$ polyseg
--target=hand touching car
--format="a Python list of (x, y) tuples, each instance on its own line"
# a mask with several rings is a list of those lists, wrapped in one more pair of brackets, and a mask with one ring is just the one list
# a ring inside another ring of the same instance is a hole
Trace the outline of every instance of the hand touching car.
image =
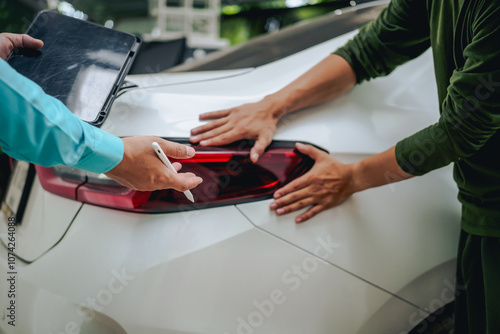
[(274, 195), (275, 200), (270, 205), (270, 209), (275, 210), (278, 215), (290, 213), (307, 207), (312, 206), (308, 211), (296, 217), (295, 221), (298, 223), (305, 221), (313, 217), (320, 212), (344, 202), (348, 198), (355, 192), (353, 178), (353, 165), (346, 165), (341, 163), (332, 157), (327, 153), (312, 146), (299, 143), (296, 143), (296, 147), (300, 152), (309, 156), (315, 161), (313, 168), (307, 173), (291, 182), (282, 188), (276, 191)]
[(251, 162), (256, 162), (271, 142), (276, 129), (276, 124), (281, 117), (291, 112), (327, 101), (348, 91), (356, 82), (356, 76), (347, 61), (338, 55), (332, 54), (319, 63), (287, 86), (278, 91), (268, 95), (258, 102), (245, 104), (234, 108), (201, 114), (199, 120), (212, 120), (208, 123), (193, 129), (192, 128), (190, 141), (205, 146), (216, 146), (228, 144), (235, 141), (245, 139), (252, 139), (256, 140), (250, 154)]
[(258, 102), (245, 104), (234, 108), (201, 114), (199, 120), (211, 120), (210, 122), (191, 130), (191, 136), (190, 141), (194, 143), (199, 143), (203, 146), (216, 146), (225, 145), (238, 140), (247, 139), (254, 139), (255, 143), (250, 153), (251, 161), (255, 163), (266, 148), (271, 142), (276, 129), (276, 125), (281, 115), (279, 111), (269, 99), (264, 99)]
[(411, 178), (413, 175), (407, 173), (400, 168), (395, 157), (395, 145), (383, 152), (352, 164), (342, 164), (327, 153), (309, 145), (297, 143), (296, 148), (313, 159), (315, 163), (312, 169), (302, 176), (275, 192), (273, 201), (270, 205), (270, 210), (275, 210), (278, 215), (282, 215), (312, 206), (308, 211), (296, 217), (296, 223), (303, 222), (313, 217), (320, 212), (342, 203), (353, 194), (364, 190)]

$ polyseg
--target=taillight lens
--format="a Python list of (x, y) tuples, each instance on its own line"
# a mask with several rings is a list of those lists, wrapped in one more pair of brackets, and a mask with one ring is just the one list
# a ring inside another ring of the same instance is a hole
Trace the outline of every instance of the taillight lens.
[[(276, 190), (308, 171), (315, 164), (313, 160), (295, 150), (293, 142), (281, 141), (274, 141), (255, 164), (250, 161), (249, 156), (250, 149), (253, 145), (253, 141), (241, 141), (228, 146), (220, 147), (209, 147), (193, 146), (197, 153), (193, 158), (184, 160), (171, 159), (172, 162), (177, 161), (183, 165), (181, 172), (191, 172), (203, 178), (204, 182), (191, 191), (195, 199), (195, 203), (191, 203), (182, 193), (171, 189), (151, 192), (135, 191), (120, 185), (102, 175), (87, 172), (62, 166), (51, 168), (36, 166), (37, 171), (42, 187), (52, 193), (83, 202), (111, 208), (137, 212), (146, 212), (153, 213), (182, 211), (248, 202), (270, 198)], [(184, 138), (176, 142), (189, 144)]]

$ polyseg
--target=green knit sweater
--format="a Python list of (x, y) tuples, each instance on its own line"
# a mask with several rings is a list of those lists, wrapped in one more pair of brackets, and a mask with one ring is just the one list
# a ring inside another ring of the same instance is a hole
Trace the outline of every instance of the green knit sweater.
[(459, 189), (458, 197), (462, 204), (462, 227), (466, 232), (479, 235), (500, 237), (500, 130), (500, 38), (500, 1), (494, 0), (393, 0), (377, 19), (361, 28), (359, 34), (335, 52), (350, 63), (356, 73), (358, 83), (375, 77), (387, 75), (398, 66), (420, 55), (428, 48), (432, 47), (440, 111), (439, 121), (396, 144), (396, 159), (403, 170), (414, 175), (421, 175), (454, 162), (454, 177)]

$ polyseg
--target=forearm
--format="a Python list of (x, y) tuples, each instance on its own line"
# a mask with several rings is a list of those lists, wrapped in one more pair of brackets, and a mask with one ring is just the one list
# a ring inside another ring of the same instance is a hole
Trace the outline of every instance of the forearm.
[(352, 180), (351, 185), (352, 189), (352, 193), (359, 192), (371, 188), (405, 180), (414, 176), (405, 172), (404, 172), (398, 164), (396, 159), (395, 150), (395, 145), (389, 149), (381, 153), (372, 156), (351, 165), (351, 176)]
[(264, 98), (271, 106), (271, 110), (277, 118), (294, 111), (325, 102), (334, 98), (350, 90), (356, 83), (356, 76), (353, 70), (347, 61), (334, 53), (320, 62), (294, 81), (282, 89)]

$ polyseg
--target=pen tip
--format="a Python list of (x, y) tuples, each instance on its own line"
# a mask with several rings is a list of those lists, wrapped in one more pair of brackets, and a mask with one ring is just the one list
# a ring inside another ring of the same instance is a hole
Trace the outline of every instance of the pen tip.
[(193, 203), (194, 203), (194, 198), (191, 192), (189, 190), (185, 192), (184, 191), (185, 196)]

